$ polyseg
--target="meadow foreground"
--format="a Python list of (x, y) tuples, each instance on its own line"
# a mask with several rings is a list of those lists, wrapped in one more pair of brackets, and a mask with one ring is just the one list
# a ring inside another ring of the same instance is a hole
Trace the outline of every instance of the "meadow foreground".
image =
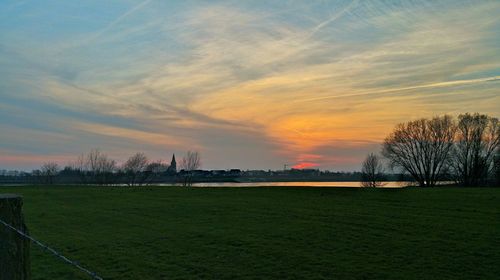
[[(32, 235), (107, 279), (373, 279), (493, 279), (500, 274), (500, 188), (415, 188), (393, 189), (319, 188), (197, 188), (167, 187), (115, 188), (97, 187), (0, 187), (0, 193), (16, 193), (24, 195), (24, 212), (27, 225)], [(31, 254), (33, 279), (89, 279), (78, 271), (38, 248), (32, 245)]]

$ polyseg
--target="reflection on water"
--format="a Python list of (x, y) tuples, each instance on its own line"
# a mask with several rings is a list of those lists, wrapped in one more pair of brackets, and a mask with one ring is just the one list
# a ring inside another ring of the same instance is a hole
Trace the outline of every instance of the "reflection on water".
[[(215, 183), (194, 183), (193, 186), (198, 187), (361, 187), (360, 182), (263, 182), (241, 183), (233, 183), (229, 182), (221, 183)], [(382, 187), (391, 188), (399, 188), (407, 186), (409, 182), (388, 182)]]
[[(340, 182), (249, 182), (245, 183), (237, 182), (221, 182), (199, 183), (194, 183), (193, 186), (196, 187), (355, 187), (361, 187), (360, 182), (346, 181), (342, 181)], [(410, 185), (410, 182), (392, 181), (390, 182), (385, 182), (385, 185), (380, 188), (400, 188), (405, 187)], [(179, 183), (153, 183), (150, 185), (157, 186), (183, 186)], [(27, 184), (4, 184), (0, 183), (0, 186), (24, 186)], [(114, 184), (108, 186), (113, 186), (120, 187), (118, 186), (126, 187), (128, 184)], [(448, 184), (453, 182), (438, 182), (438, 185), (443, 184)], [(65, 185), (69, 186), (72, 184), (67, 184)]]

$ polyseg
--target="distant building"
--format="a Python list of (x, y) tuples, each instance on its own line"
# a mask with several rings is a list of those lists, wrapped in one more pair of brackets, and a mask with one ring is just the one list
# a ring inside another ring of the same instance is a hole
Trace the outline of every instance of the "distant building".
[(172, 159), (170, 165), (167, 170), (167, 173), (172, 174), (176, 174), (177, 172), (176, 161), (175, 154), (173, 154)]

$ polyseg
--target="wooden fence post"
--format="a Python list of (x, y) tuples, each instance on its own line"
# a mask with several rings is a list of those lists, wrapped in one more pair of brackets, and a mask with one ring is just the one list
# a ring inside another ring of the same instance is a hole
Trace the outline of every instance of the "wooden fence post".
[[(30, 278), (29, 240), (23, 237), (13, 230), (0, 223), (0, 280), (26, 280)], [(24, 223), (22, 212), (22, 206), (23, 202), (21, 196), (12, 194), (0, 194), (0, 219), (4, 222), (21, 231), (27, 233), (27, 229)]]

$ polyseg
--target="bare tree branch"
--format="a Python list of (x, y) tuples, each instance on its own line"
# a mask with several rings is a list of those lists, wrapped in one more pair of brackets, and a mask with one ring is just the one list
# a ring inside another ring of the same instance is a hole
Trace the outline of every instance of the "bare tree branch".
[(446, 115), (442, 117), (436, 117), (432, 119), (422, 119), (401, 124), (398, 124), (392, 134), (384, 140), (382, 153), (389, 160), (392, 167), (400, 168), (409, 173), (420, 186), (434, 186), (438, 180), (442, 179), (450, 158), (450, 154), (453, 147), (456, 128), (454, 121), (450, 116)]
[(193, 171), (199, 169), (201, 166), (201, 160), (200, 155), (198, 152), (188, 151), (186, 155), (182, 158), (180, 163), (180, 167), (184, 172), (184, 178), (183, 185), (186, 186), (191, 186), (192, 184), (192, 179)]
[(49, 184), (53, 184), (54, 182), (54, 178), (58, 173), (60, 170), (60, 168), (58, 164), (54, 162), (46, 162), (48, 163), (44, 163), (41, 168), (41, 174), (45, 179), (45, 183)]
[(141, 185), (147, 180), (146, 173), (149, 162), (148, 158), (142, 153), (137, 153), (132, 156), (127, 160), (123, 166), (123, 170), (127, 177), (127, 184), (130, 186)]
[(498, 119), (476, 113), (472, 114), (467, 113), (459, 116), (457, 137), (454, 152), (453, 170), (457, 176), (457, 181), (465, 186), (478, 186), (486, 182), (493, 172), (494, 168), (494, 159), (500, 145), (500, 125)]
[(384, 185), (383, 180), (385, 180), (384, 168), (378, 156), (372, 153), (368, 155), (363, 163), (362, 168), (361, 185), (364, 187), (379, 187)]

